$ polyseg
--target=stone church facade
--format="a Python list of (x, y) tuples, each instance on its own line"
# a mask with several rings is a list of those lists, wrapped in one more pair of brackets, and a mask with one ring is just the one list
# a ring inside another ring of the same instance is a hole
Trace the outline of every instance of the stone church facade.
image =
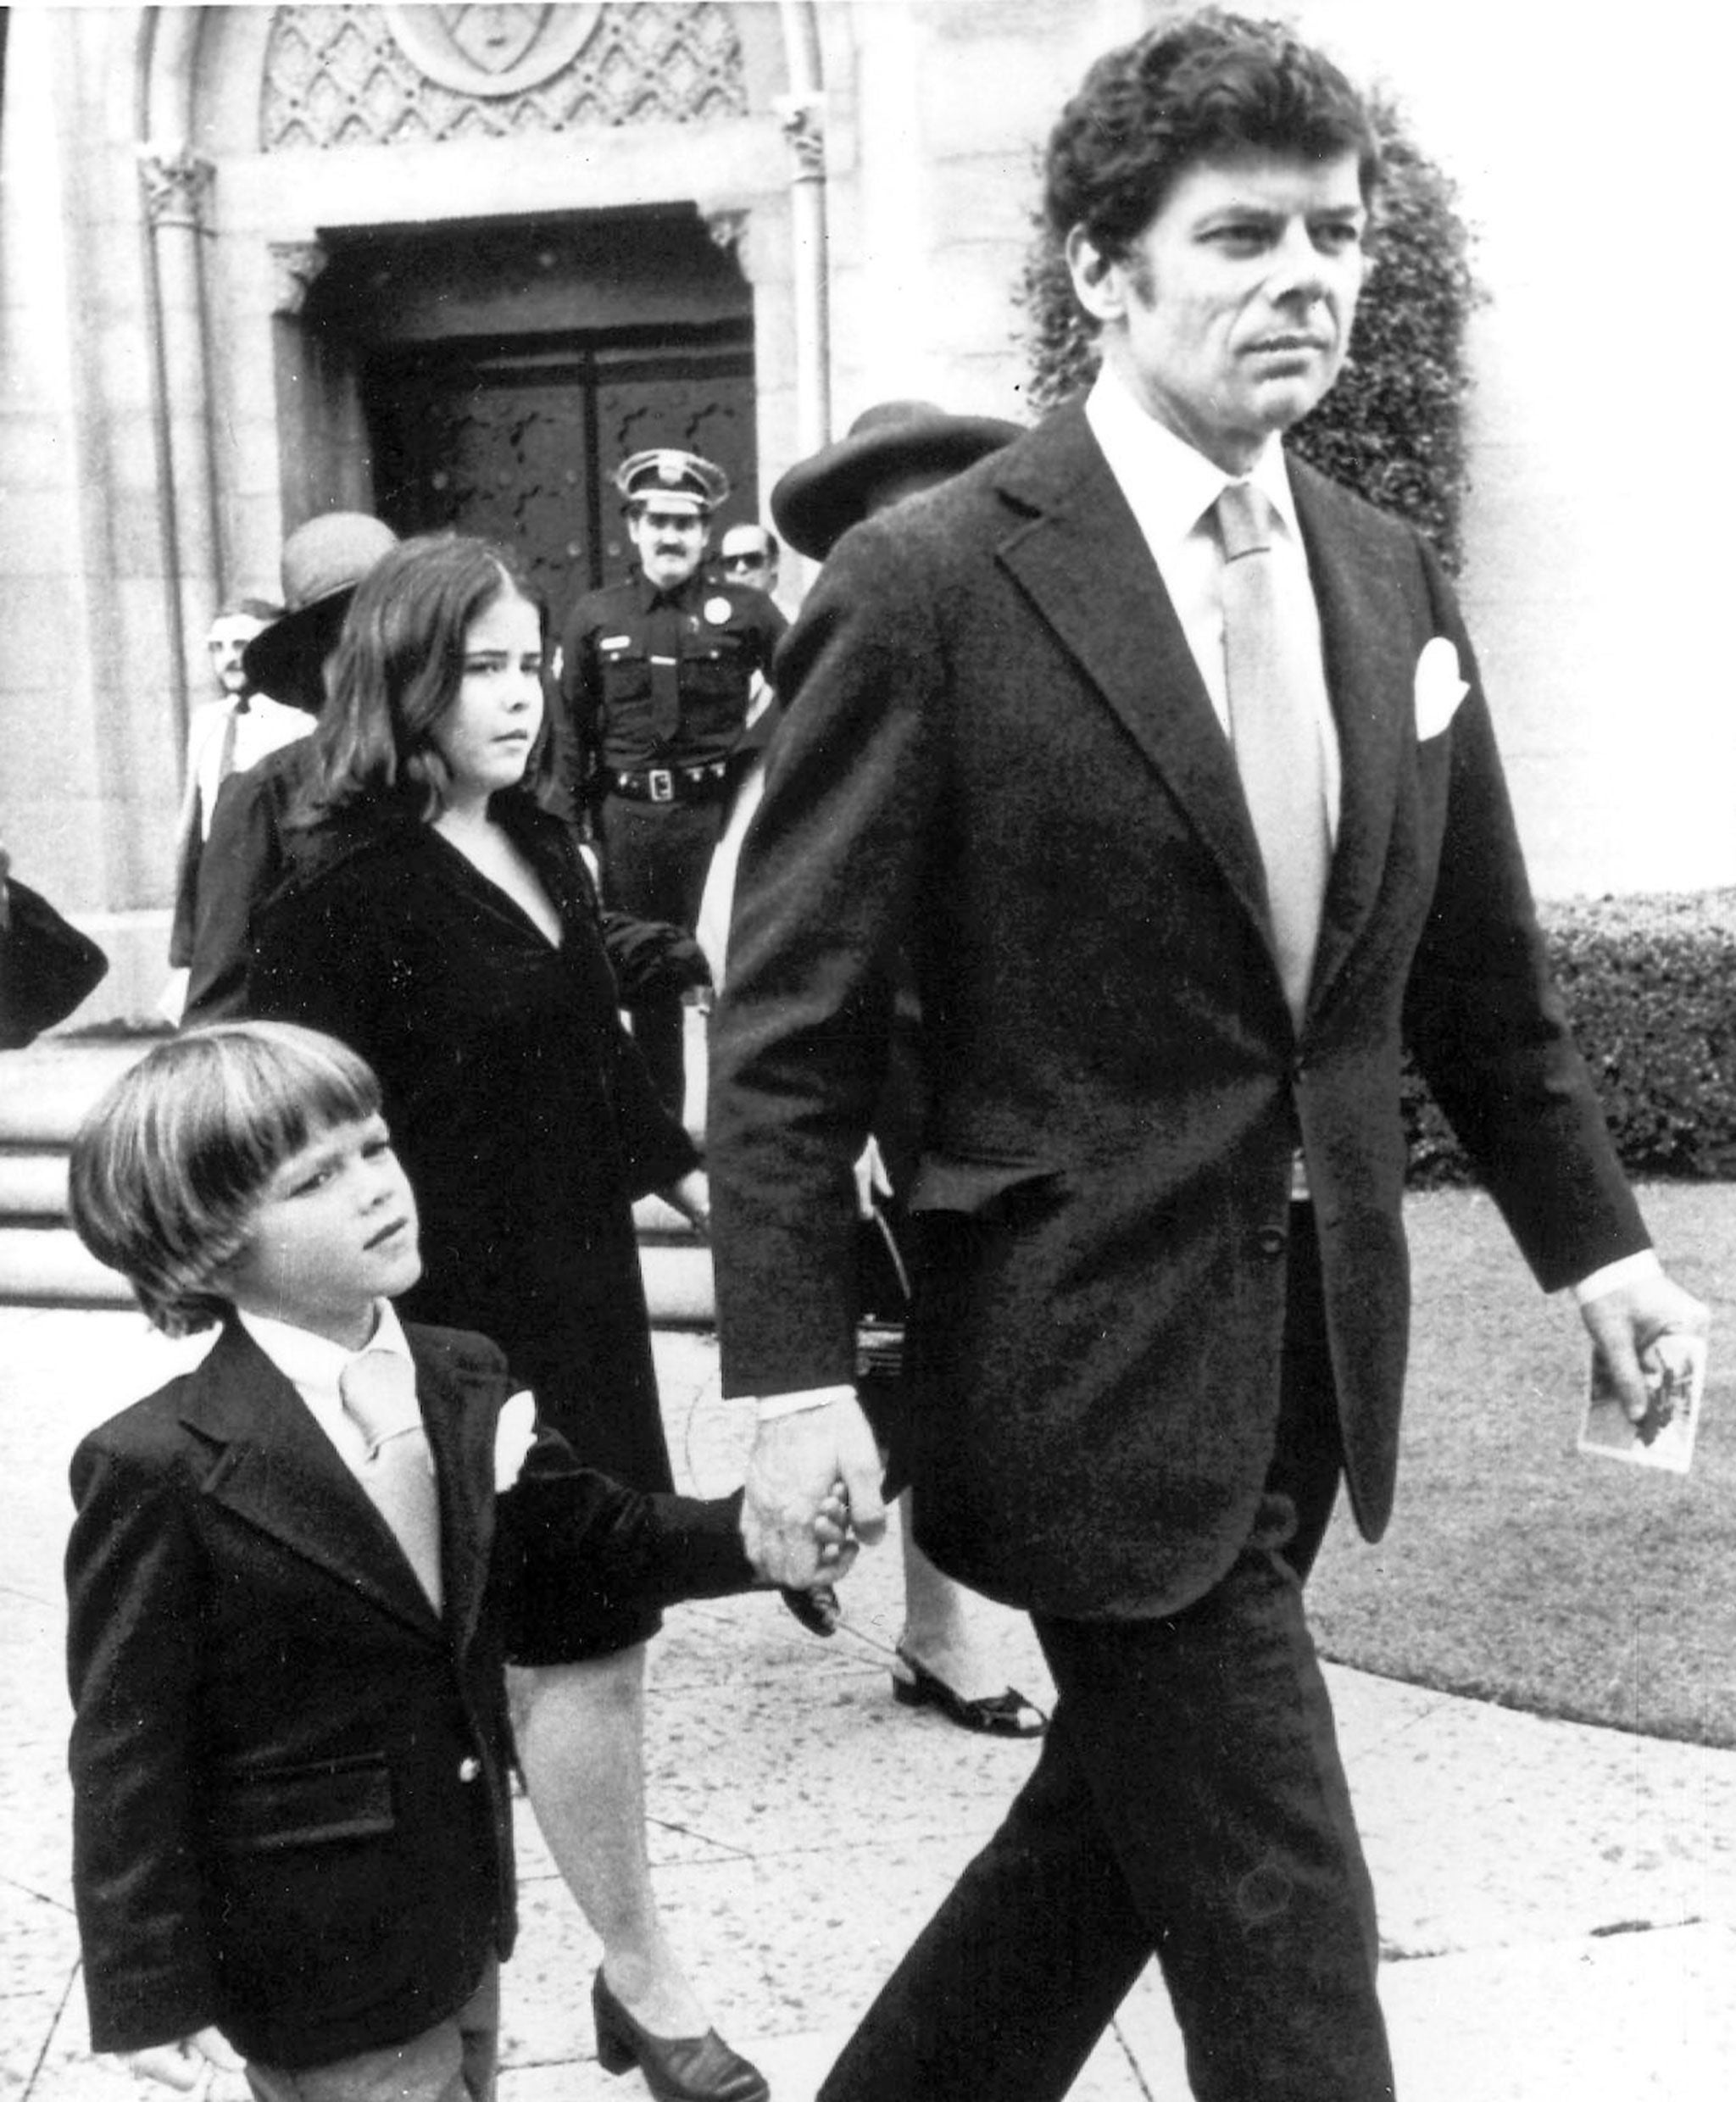
[[(691, 443), (725, 462), (737, 487), (726, 520), (749, 514), (780, 471), (877, 398), (922, 393), (961, 409), (1019, 416), (1026, 371), (1014, 299), (1042, 139), (1062, 97), (1094, 53), (1171, 10), (1162, 0), (615, 0), (592, 6), (330, 6), (13, 8), (5, 17), (0, 138), (0, 571), (8, 647), (0, 657), (0, 834), (18, 868), (103, 940), (115, 966), (94, 1013), (144, 1014), (160, 989), (187, 713), (207, 696), (204, 627), (225, 597), (274, 586), (283, 533), (324, 509), (376, 509), (403, 531), (453, 522), (519, 543), (555, 606), (623, 564), (607, 469), (641, 443)], [(1620, 347), (1555, 329), (1579, 262), (1497, 106), (1513, 88), (1459, 56), (1513, 11), (1466, 0), (1452, 41), (1378, 0), (1318, 0), (1293, 10), (1360, 75), (1386, 77), (1413, 108), (1421, 142), (1460, 177), (1492, 299), (1477, 324), (1468, 598), (1543, 890), (1697, 888), (1736, 882), (1735, 779), (1716, 577), (1672, 564), (1669, 606), (1637, 522), (1673, 498), (1677, 464), (1640, 442), (1616, 368), (1600, 388), (1583, 361)], [(1554, 123), (1550, 158), (1595, 145), (1594, 103), (1573, 95)], [(1549, 43), (1555, 68), (1602, 64), (1585, 47)]]

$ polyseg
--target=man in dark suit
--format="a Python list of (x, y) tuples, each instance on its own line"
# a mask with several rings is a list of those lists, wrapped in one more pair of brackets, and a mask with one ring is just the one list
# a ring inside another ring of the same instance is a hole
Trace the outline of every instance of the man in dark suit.
[(709, 1156), (726, 1391), (760, 1397), (748, 1526), (783, 1579), (809, 1568), (798, 1527), (840, 1476), (865, 1538), (881, 1525), (878, 1468), (852, 1388), (849, 1168), (876, 1098), (888, 1033), (886, 959), (906, 949), (919, 977), (929, 1104), (910, 1204), (917, 1217), (904, 1432), (892, 1465), (912, 1483), (918, 1540), (951, 1575), (1032, 1612), (1059, 1695), (1030, 1783), (875, 2004), (821, 2091), (827, 2102), (1063, 2094), (1143, 1963), (1158, 1955), (1186, 2038), (1194, 2094), (1212, 2102), (1369, 2102), (1390, 2095), (1372, 1899), (1300, 1593), (1342, 1475), (1363, 1532), (1377, 1536), (1391, 1507), (1408, 1311), (1399, 1068), (1409, 1044), (1547, 1290), (1571, 1286), (1635, 1416), (1659, 1337), (1703, 1325), (1704, 1310), (1664, 1276), (1620, 1173), (1548, 974), (1483, 692), (1452, 593), (1418, 537), (1285, 457), (1277, 439), (1333, 383), (1349, 341), (1380, 168), (1366, 112), (1337, 69), (1277, 27), (1206, 13), (1104, 57), (1062, 116), (1048, 152), (1046, 210), (1103, 353), (1091, 396), (948, 484), (857, 528), (836, 548), (778, 662), (785, 715), (742, 870), (714, 1057)]

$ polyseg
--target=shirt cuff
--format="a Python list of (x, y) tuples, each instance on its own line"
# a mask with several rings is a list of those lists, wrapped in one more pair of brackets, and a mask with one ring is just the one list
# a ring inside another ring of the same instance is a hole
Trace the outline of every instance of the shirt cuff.
[(760, 1423), (826, 1407), (839, 1400), (854, 1399), (854, 1388), (849, 1385), (837, 1384), (754, 1399), (756, 1421)]
[(1662, 1277), (1662, 1265), (1655, 1249), (1649, 1247), (1595, 1270), (1572, 1287), (1577, 1304), (1581, 1306), (1603, 1298), (1628, 1285)]

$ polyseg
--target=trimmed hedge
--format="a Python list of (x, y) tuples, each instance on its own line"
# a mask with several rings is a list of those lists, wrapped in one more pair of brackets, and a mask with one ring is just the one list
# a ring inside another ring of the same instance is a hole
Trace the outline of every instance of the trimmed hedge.
[[(1581, 899), (1539, 907), (1554, 971), (1600, 1097), (1624, 1169), (1636, 1179), (1736, 1180), (1736, 891)], [(1440, 1111), (1415, 1070), (1407, 1068), (1403, 1096), (1413, 1188), (1467, 1184), (1476, 1179)]]
[[(1362, 292), (1345, 370), (1323, 402), (1287, 435), (1286, 445), (1341, 485), (1417, 526), (1455, 573), (1461, 558), (1461, 513), (1468, 479), (1462, 420), (1470, 384), (1465, 341), (1467, 321), (1481, 298), (1470, 267), (1468, 232), (1455, 208), (1455, 186), (1410, 142), (1393, 103), (1377, 94), (1368, 104), (1385, 158), (1386, 173), (1370, 247), (1373, 263)], [(1038, 219), (1016, 297), (1030, 370), (1029, 398), (1035, 410), (1044, 412), (1091, 382), (1099, 359), (1095, 333), (1077, 305), (1066, 260)]]

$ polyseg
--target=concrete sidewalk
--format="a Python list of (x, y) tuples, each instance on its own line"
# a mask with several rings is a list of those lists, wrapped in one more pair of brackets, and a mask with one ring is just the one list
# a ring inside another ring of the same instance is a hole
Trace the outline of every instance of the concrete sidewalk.
[[(1383, 1910), (1385, 1999), (1405, 2102), (1722, 2102), (1736, 2056), (1736, 1755), (1544, 1721), (1335, 1669), (1328, 1672)], [(1030, 1769), (1032, 1747), (981, 1741), (891, 1702), (882, 1660), (846, 1635), (815, 1642), (769, 1598), (682, 1609), (655, 1649), (649, 1756), (653, 1853), (665, 1910), (726, 2037), (765, 2066), (778, 2102), (806, 2102), (849, 2025)], [(97, 2102), (142, 2092), (128, 2077), (88, 2058), (69, 1889), (58, 1556), (67, 1517), (64, 1462), (81, 1430), (181, 1367), (203, 1344), (167, 1344), (131, 1315), (0, 1311), (0, 1415), (7, 1472), (0, 1499), (0, 1681), (11, 1746), (0, 1796), (1, 2094), (42, 2102)], [(586, 2001), (597, 1949), (547, 1859), (526, 1809), (520, 1821), (525, 1931), (507, 1978), (506, 2102), (632, 2102), (643, 2083), (608, 2079), (595, 2065)], [(661, 1335), (657, 1340), (671, 1449), (685, 1482), (713, 1492), (738, 1480), (750, 1426), (717, 1395), (715, 1348), (706, 1336)], [(1074, 2092), (1089, 2102), (1186, 2096), (1188, 2089), (1160, 1981), (1143, 1978)], [(886, 1640), (897, 1632), (896, 1556), (865, 1555), (845, 1595), (851, 1619)], [(993, 1615), (1015, 1681), (1039, 1698), (1048, 1684), (1027, 1627)]]

